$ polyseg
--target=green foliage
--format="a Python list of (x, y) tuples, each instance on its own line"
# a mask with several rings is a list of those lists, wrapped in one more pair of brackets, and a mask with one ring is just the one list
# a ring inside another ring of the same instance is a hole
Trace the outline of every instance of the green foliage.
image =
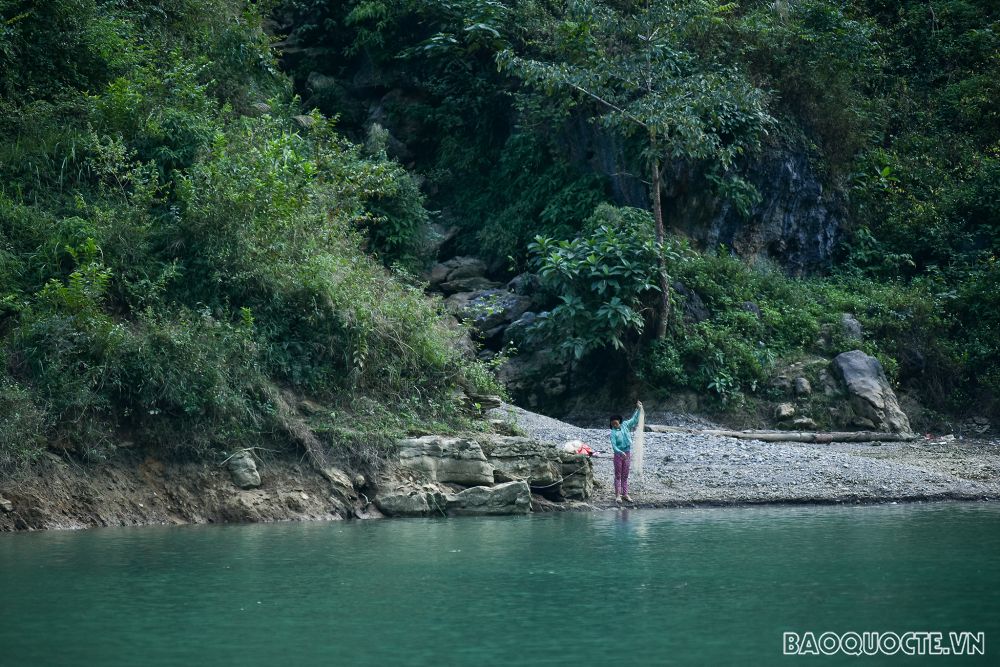
[(881, 122), (878, 105), (872, 98), (887, 60), (879, 44), (877, 25), (851, 2), (846, 3), (824, 0), (798, 0), (794, 2), (750, 2), (734, 27), (738, 37), (736, 45), (756, 78), (773, 92), (774, 105), (782, 117), (783, 129), (787, 134), (796, 135), (839, 175), (847, 171), (858, 153), (873, 140)]
[(5, 375), (0, 375), (0, 472), (6, 473), (21, 468), (35, 460), (44, 453), (45, 443), (44, 435), (47, 428), (45, 410), (37, 405), (31, 392)]
[[(36, 53), (31, 38), (57, 26), (68, 31), (66, 40), (91, 54), (76, 60), (58, 47), (42, 55), (38, 67), (1, 68), (0, 85), (14, 93), (4, 99), (4, 126), (12, 138), (0, 150), (0, 355), (11, 372), (0, 387), (0, 467), (13, 467), (34, 457), (41, 442), (59, 443), (97, 460), (110, 455), (121, 437), (181, 455), (203, 455), (284, 433), (276, 384), (356, 416), (361, 431), (399, 433), (415, 423), (456, 423), (461, 418), (449, 392), (460, 382), (495, 391), (491, 377), (455, 345), (462, 332), (448, 325), (439, 306), (363, 250), (386, 262), (419, 263), (428, 215), (415, 180), (377, 144), (366, 148), (347, 141), (319, 112), (303, 116), (297, 102), (281, 92), (258, 5), (228, 0), (170, 3), (65, 1), (8, 13), (17, 3), (0, 3), (0, 58)], [(407, 401), (407, 419), (379, 426), (377, 416)], [(24, 440), (16, 443), (8, 426), (24, 429)], [(111, 32), (121, 38), (106, 49)]]
[(588, 352), (605, 348), (622, 349), (629, 334), (641, 333), (644, 327), (643, 296), (657, 290), (655, 269), (657, 249), (650, 236), (652, 221), (648, 212), (632, 209), (617, 209), (604, 205), (597, 209), (586, 225), (594, 230), (588, 235), (567, 242), (539, 236), (528, 248), (545, 287), (563, 301), (549, 312), (541, 315), (534, 326), (535, 334), (559, 340), (559, 349), (579, 359)]
[(577, 98), (578, 104), (594, 105), (594, 121), (624, 136), (650, 136), (651, 142), (642, 150), (644, 162), (672, 159), (707, 160), (729, 170), (738, 156), (755, 147), (771, 121), (763, 106), (763, 94), (732, 64), (725, 64), (713, 44), (721, 36), (716, 28), (732, 6), (707, 0), (679, 0), (618, 8), (608, 3), (586, 2), (569, 5), (565, 14), (553, 17), (572, 27), (574, 38), (570, 48), (550, 48), (546, 58), (529, 58), (509, 49), (497, 54), (499, 65), (550, 95), (565, 90)]

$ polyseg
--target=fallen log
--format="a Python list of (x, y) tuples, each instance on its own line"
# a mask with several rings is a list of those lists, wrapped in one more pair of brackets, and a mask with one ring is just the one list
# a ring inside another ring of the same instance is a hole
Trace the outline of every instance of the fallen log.
[(794, 442), (815, 443), (848, 442), (891, 441), (897, 442), (918, 440), (919, 436), (915, 434), (867, 431), (849, 432), (816, 432), (794, 431), (746, 430), (740, 431), (716, 429), (694, 429), (668, 426), (650, 425), (646, 424), (646, 430), (652, 432), (675, 433), (684, 433), (734, 438), (770, 442)]

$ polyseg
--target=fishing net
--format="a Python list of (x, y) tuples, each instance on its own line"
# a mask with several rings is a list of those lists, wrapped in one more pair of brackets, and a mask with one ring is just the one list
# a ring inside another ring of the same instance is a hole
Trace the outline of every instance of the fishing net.
[(643, 480), (644, 444), (644, 410), (640, 407), (638, 421), (632, 445), (632, 457), (631, 466), (640, 479)]

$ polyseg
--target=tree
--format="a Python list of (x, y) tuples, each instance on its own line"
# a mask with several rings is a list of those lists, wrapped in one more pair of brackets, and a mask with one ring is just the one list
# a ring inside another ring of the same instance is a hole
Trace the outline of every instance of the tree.
[(662, 185), (668, 167), (677, 161), (696, 162), (744, 189), (751, 187), (734, 174), (734, 161), (747, 151), (759, 147), (761, 138), (773, 121), (765, 108), (765, 96), (737, 67), (724, 62), (722, 36), (727, 28), (726, 17), (736, 5), (712, 0), (668, 0), (616, 3), (586, 0), (566, 4), (565, 12), (550, 23), (549, 40), (534, 54), (519, 54), (508, 48), (497, 55), (499, 66), (549, 95), (568, 94), (592, 113), (592, 120), (639, 146), (637, 157), (649, 179), (651, 211), (655, 220), (661, 302), (656, 338), (665, 338), (670, 315), (669, 279), (664, 252), (665, 228), (662, 209)]

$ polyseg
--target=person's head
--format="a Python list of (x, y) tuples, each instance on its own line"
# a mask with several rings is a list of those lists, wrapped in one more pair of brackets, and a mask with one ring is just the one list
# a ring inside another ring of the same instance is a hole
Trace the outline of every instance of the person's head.
[(617, 428), (621, 426), (622, 419), (622, 415), (612, 415), (610, 418), (610, 428)]

